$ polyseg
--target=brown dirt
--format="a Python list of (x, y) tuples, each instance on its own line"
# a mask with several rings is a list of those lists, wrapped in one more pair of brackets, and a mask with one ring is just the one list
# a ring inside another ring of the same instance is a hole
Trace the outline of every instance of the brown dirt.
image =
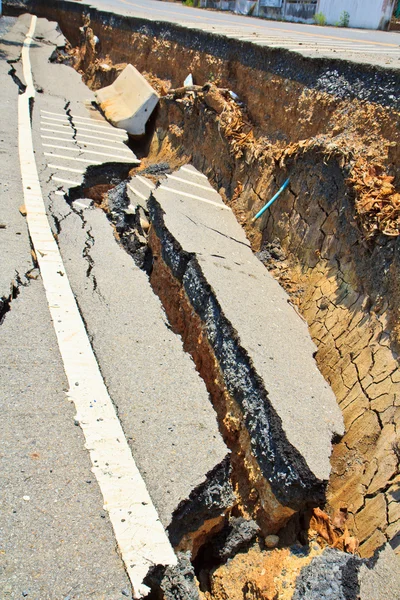
[(211, 591), (204, 594), (205, 600), (277, 600), (290, 600), (295, 590), (295, 582), (302, 568), (309, 564), (314, 557), (322, 553), (322, 549), (316, 544), (312, 544), (309, 554), (302, 556), (295, 555), (288, 549), (262, 550), (257, 546), (253, 547), (245, 554), (238, 554), (226, 564), (215, 570), (211, 576)]
[[(189, 160), (204, 173), (234, 211), (257, 252), (267, 242), (278, 238), (286, 259), (273, 265), (271, 270), (289, 292), (307, 322), (318, 349), (316, 358), (319, 368), (332, 387), (343, 412), (346, 428), (345, 437), (334, 447), (326, 510), (333, 518), (341, 511), (346, 513), (348, 531), (359, 538), (361, 556), (369, 556), (377, 546), (400, 535), (400, 518), (397, 500), (400, 486), (398, 461), (392, 446), (399, 440), (400, 399), (400, 378), (398, 368), (400, 341), (399, 244), (400, 114), (377, 104), (339, 98), (303, 87), (300, 83), (196, 51), (181, 48), (177, 43), (133, 32), (118, 32), (97, 24), (93, 28), (102, 41), (101, 55), (96, 55), (90, 40), (76, 54), (76, 63), (88, 84), (95, 88), (110, 81), (128, 60), (147, 75), (164, 95), (160, 100), (150, 152), (143, 166), (165, 159), (174, 167)], [(247, 108), (243, 110), (221, 92), (212, 98), (206, 91), (176, 98), (167, 91), (179, 87), (189, 71), (200, 85), (210, 82), (236, 91)], [(251, 219), (290, 174), (290, 188), (255, 225)]]

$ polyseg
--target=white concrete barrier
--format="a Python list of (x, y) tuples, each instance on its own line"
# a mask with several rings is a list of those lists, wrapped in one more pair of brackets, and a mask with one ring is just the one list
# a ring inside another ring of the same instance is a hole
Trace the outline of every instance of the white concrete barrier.
[(124, 129), (131, 135), (141, 135), (145, 133), (145, 126), (150, 116), (158, 102), (159, 96), (151, 86), (133, 65), (128, 64), (112, 85), (106, 87), (99, 90), (95, 93), (96, 98), (107, 119), (114, 125), (119, 128)]

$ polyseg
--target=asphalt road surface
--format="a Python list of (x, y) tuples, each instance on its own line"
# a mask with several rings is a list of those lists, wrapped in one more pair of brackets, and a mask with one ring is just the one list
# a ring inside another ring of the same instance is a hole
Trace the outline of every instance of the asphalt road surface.
[(90, 4), (100, 9), (155, 20), (176, 23), (186, 27), (208, 31), (244, 41), (251, 41), (263, 46), (282, 48), (298, 52), (306, 56), (338, 58), (390, 68), (400, 68), (400, 32), (391, 32), (357, 29), (328, 27), (267, 20), (237, 15), (231, 13), (192, 8), (176, 3), (161, 2), (160, 0), (93, 0)]

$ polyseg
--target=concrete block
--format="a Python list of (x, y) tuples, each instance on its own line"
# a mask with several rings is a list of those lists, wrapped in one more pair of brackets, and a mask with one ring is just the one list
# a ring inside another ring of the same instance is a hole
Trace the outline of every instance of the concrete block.
[(159, 96), (136, 68), (129, 63), (112, 85), (106, 87), (99, 90), (95, 93), (96, 99), (108, 120), (114, 125), (119, 128), (124, 129), (131, 135), (141, 135), (145, 133), (145, 126), (150, 116), (158, 102)]

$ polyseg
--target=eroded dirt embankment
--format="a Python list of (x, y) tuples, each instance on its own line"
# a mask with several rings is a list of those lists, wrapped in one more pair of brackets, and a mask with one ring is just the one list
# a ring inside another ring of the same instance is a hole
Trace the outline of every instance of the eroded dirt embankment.
[[(292, 300), (306, 320), (318, 349), (316, 358), (321, 371), (332, 387), (345, 416), (346, 434), (334, 448), (326, 509), (336, 522), (346, 519), (347, 528), (359, 538), (361, 556), (368, 556), (387, 539), (399, 545), (399, 454), (400, 380), (398, 368), (399, 341), (400, 197), (396, 191), (400, 184), (400, 152), (399, 75), (338, 62), (311, 61), (285, 52), (268, 50), (174, 27), (114, 17), (92, 11), (90, 25), (82, 34), (78, 28), (89, 23), (78, 9), (66, 16), (61, 10), (47, 9), (46, 15), (57, 20), (75, 48), (72, 61), (93, 89), (112, 82), (126, 62), (132, 62), (157, 87), (162, 97), (149, 134), (143, 165), (166, 160), (172, 168), (189, 161), (204, 172), (234, 211), (261, 259), (292, 295)], [(167, 93), (180, 86), (189, 72), (197, 85), (209, 82), (237, 93), (245, 106), (238, 106), (229, 96), (213, 88), (187, 93)], [(251, 223), (252, 216), (290, 175), (290, 188), (258, 222)], [(101, 41), (94, 44), (92, 31)]]

